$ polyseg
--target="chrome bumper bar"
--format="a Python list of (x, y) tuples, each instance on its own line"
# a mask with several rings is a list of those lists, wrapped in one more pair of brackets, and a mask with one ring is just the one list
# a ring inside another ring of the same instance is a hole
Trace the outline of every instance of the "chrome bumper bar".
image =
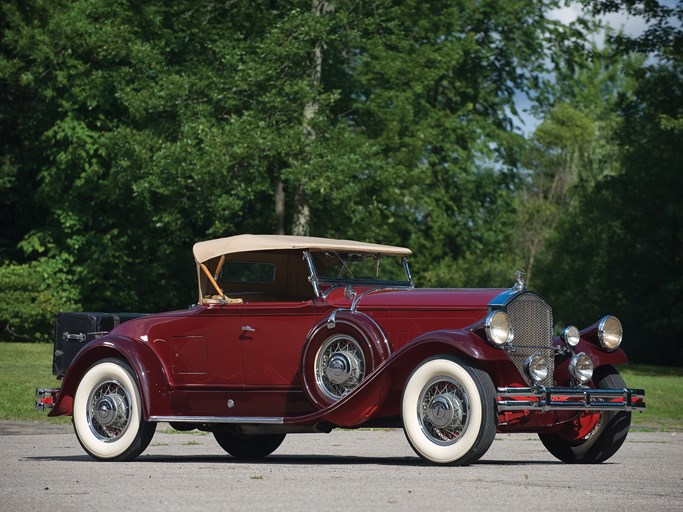
[(563, 410), (600, 410), (641, 411), (645, 410), (645, 391), (641, 389), (603, 389), (581, 388), (547, 388), (540, 386), (538, 387), (503, 387), (497, 389), (497, 405), (499, 411), (520, 411), (529, 410), (540, 411)]

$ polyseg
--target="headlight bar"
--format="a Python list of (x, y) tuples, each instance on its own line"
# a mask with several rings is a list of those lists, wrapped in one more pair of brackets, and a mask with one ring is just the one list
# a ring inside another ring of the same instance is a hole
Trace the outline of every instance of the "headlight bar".
[[(541, 386), (537, 387), (498, 387), (497, 400), (498, 411), (505, 411), (538, 410), (542, 411), (559, 410), (616, 410), (629, 411), (636, 410), (640, 411), (645, 410), (645, 391), (641, 389), (604, 389), (582, 388), (548, 388)], [(503, 400), (506, 398), (516, 398), (512, 400)]]

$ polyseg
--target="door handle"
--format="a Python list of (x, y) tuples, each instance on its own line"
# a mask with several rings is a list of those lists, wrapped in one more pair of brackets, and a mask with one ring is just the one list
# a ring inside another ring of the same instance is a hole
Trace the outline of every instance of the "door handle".
[(256, 329), (251, 327), (251, 326), (246, 325), (241, 327), (242, 332), (255, 332), (256, 330)]

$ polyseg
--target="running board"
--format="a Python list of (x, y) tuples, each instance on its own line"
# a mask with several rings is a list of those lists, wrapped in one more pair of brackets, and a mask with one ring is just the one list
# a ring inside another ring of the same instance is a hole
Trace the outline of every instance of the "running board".
[(155, 422), (184, 423), (209, 424), (269, 424), (278, 425), (284, 423), (284, 417), (225, 417), (203, 416), (151, 416), (148, 421)]

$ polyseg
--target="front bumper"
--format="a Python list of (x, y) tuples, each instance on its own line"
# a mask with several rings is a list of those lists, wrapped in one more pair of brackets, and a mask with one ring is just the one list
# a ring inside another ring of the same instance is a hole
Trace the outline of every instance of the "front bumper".
[(523, 411), (527, 410), (538, 411), (569, 410), (582, 411), (586, 410), (597, 411), (615, 410), (620, 411), (645, 411), (645, 391), (641, 389), (603, 389), (581, 388), (548, 388), (540, 386), (538, 387), (502, 387), (497, 390), (497, 405), (499, 411)]

